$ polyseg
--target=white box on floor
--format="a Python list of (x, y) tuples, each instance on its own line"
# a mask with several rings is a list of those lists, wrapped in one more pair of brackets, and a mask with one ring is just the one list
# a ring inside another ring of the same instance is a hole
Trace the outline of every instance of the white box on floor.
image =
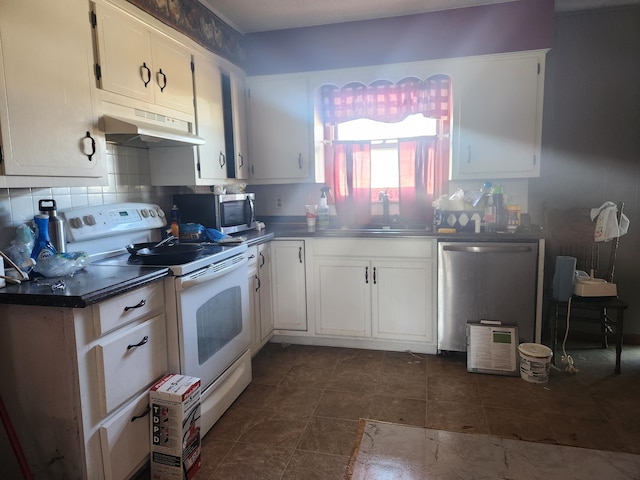
[(518, 360), (516, 354), (516, 350), (518, 342), (518, 328), (514, 325), (503, 325), (498, 321), (481, 320), (480, 322), (467, 322), (467, 368), (468, 372), (518, 376)]
[(192, 479), (201, 466), (200, 408), (201, 382), (199, 378), (173, 374), (169, 374), (157, 382), (150, 390), (151, 420), (151, 456), (150, 463), (152, 480), (175, 480)]

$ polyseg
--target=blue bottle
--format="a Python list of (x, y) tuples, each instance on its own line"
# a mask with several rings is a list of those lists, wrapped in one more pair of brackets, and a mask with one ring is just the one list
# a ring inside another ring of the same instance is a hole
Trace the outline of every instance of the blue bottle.
[(48, 228), (49, 220), (49, 216), (47, 215), (39, 214), (34, 216), (34, 221), (37, 231), (37, 237), (34, 243), (34, 246), (31, 253), (31, 258), (35, 260), (36, 264), (43, 259), (51, 256), (57, 254), (57, 252), (50, 240)]

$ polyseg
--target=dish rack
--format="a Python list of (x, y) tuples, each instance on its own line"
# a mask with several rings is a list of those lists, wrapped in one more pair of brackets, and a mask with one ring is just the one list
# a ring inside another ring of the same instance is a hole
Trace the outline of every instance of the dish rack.
[(475, 232), (475, 223), (478, 222), (483, 223), (484, 217), (484, 211), (478, 210), (459, 210), (455, 211), (449, 210), (442, 210), (436, 209), (434, 213), (434, 232), (439, 228), (455, 228), (457, 232)]

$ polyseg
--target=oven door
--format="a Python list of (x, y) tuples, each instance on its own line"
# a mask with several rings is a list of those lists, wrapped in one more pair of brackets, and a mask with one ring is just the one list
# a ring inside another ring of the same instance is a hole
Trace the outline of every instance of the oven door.
[(175, 279), (180, 365), (182, 374), (201, 378), (203, 390), (215, 380), (238, 358), (248, 349), (250, 342), (248, 284), (246, 280), (248, 274), (247, 257), (242, 254), (214, 264), (192, 273)]

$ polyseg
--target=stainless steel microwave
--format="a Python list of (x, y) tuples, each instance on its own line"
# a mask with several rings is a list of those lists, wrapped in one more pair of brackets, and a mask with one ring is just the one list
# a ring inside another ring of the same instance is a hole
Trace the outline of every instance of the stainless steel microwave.
[(180, 223), (197, 223), (209, 228), (214, 228), (226, 234), (239, 232), (254, 229), (256, 225), (255, 214), (255, 193), (229, 194), (211, 194), (177, 194), (173, 196), (173, 202), (180, 211)]

